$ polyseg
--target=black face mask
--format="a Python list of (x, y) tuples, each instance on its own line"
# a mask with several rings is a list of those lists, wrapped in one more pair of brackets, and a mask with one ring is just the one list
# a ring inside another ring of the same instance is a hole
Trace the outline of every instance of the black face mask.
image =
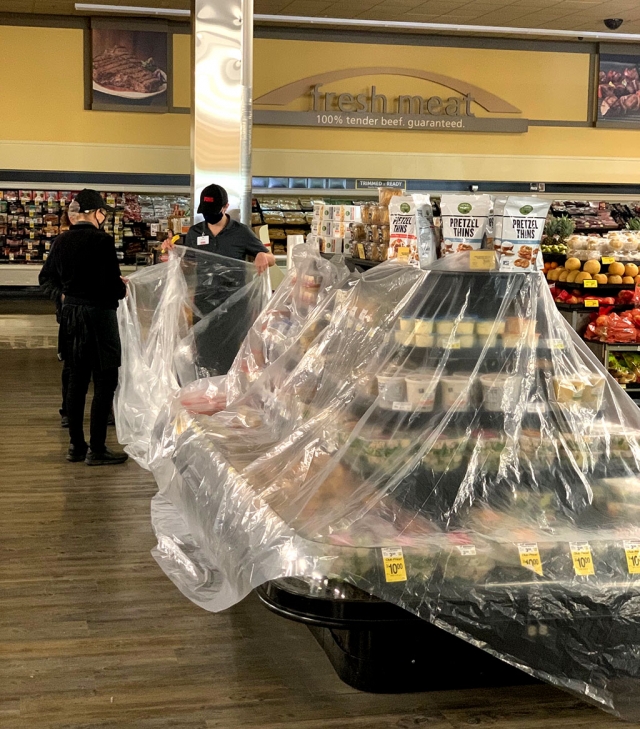
[(210, 214), (204, 215), (204, 218), (207, 223), (214, 225), (221, 221), (224, 215), (225, 214), (221, 211), (215, 214)]

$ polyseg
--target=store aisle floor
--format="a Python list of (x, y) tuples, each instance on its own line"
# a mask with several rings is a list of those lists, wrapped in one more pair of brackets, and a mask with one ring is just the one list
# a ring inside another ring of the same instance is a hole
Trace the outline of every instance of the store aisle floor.
[(622, 729), (626, 725), (562, 692), (544, 685), (476, 691), (453, 691), (393, 696), (360, 693), (341, 683), (307, 629), (270, 614), (253, 596), (225, 613), (214, 615), (193, 606), (164, 576), (149, 554), (154, 542), (149, 520), (149, 502), (155, 488), (151, 477), (132, 462), (120, 467), (93, 469), (63, 461), (67, 438), (57, 419), (60, 367), (52, 349), (0, 350), (0, 369), (3, 379), (0, 401), (0, 723), (1, 729), (165, 729), (335, 729), (345, 727), (364, 729), (408, 728), (459, 729), (473, 724), (501, 729)]

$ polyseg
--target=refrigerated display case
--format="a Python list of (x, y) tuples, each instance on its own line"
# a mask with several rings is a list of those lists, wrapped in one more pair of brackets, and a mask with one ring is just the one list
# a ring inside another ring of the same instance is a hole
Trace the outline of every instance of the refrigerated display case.
[[(628, 719), (636, 716), (640, 668), (637, 661), (640, 614), (640, 412), (559, 315), (542, 274), (472, 270), (468, 252), (439, 261), (426, 271), (389, 261), (364, 273), (333, 308), (329, 323), (313, 342), (275, 362), (224, 412), (209, 416), (189, 410), (178, 397), (157, 424), (155, 472), (160, 488), (151, 509), (158, 542), (155, 558), (181, 591), (207, 610), (223, 610), (259, 586), (273, 609), (292, 599), (291, 578), (340, 590), (353, 588), (398, 607), (516, 669), (566, 689)], [(366, 610), (377, 610), (375, 601), (366, 600)]]

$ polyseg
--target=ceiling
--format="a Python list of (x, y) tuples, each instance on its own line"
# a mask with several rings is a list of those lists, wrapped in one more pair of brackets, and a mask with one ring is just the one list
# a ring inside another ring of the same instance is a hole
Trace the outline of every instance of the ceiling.
[[(620, 31), (627, 33), (640, 33), (640, 0), (382, 0), (255, 0), (255, 13), (270, 14), (423, 22), (453, 23), (528, 28), (544, 28), (581, 31), (607, 31), (603, 23), (604, 18), (620, 17), (625, 21)], [(74, 0), (0, 0), (0, 12), (75, 15)], [(156, 7), (189, 8), (191, 0), (84, 0), (103, 3)]]

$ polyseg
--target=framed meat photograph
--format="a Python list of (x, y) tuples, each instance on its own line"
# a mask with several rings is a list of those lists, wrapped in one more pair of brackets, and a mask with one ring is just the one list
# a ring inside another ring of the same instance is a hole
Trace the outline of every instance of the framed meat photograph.
[(104, 111), (168, 112), (171, 84), (170, 51), (170, 34), (161, 27), (141, 30), (135, 22), (122, 23), (116, 28), (112, 22), (92, 21), (90, 33), (90, 49), (86, 49), (89, 62), (85, 70), (86, 98), (88, 109)]
[(632, 127), (640, 127), (640, 53), (615, 53), (605, 52), (601, 49), (599, 60), (597, 96), (597, 111), (596, 122), (597, 126)]

